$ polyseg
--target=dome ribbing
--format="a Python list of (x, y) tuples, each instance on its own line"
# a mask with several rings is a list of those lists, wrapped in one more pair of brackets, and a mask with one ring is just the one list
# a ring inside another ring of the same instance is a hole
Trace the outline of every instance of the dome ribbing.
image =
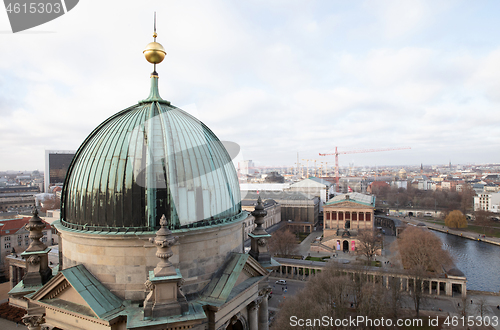
[(68, 170), (62, 195), (61, 218), (63, 225), (71, 228), (102, 231), (149, 231), (159, 227), (159, 220), (162, 214), (166, 216), (172, 229), (213, 224), (231, 220), (241, 213), (241, 200), (238, 179), (230, 156), (220, 141), (208, 127), (189, 114), (160, 98), (157, 89), (157, 77), (153, 76), (150, 96), (145, 100), (108, 118), (89, 135), (77, 151)]

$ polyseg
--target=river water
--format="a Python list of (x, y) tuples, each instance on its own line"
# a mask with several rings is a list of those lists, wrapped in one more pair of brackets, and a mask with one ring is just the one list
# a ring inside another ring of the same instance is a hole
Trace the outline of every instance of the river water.
[(495, 292), (500, 292), (500, 246), (464, 238), (435, 231), (432, 231), (439, 237), (443, 243), (443, 248), (449, 251), (455, 262), (457, 268), (463, 272), (467, 278), (467, 290), (477, 290)]

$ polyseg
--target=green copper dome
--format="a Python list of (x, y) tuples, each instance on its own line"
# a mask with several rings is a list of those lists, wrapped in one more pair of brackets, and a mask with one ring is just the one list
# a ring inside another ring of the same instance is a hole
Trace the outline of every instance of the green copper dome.
[(210, 129), (191, 115), (161, 99), (157, 87), (158, 77), (153, 75), (150, 96), (145, 100), (108, 118), (89, 135), (77, 151), (68, 170), (62, 195), (61, 224), (74, 229), (96, 231), (150, 231), (158, 227), (160, 217), (165, 214), (172, 229), (210, 225), (233, 220), (241, 214), (241, 200), (238, 179), (230, 156), (224, 146)]

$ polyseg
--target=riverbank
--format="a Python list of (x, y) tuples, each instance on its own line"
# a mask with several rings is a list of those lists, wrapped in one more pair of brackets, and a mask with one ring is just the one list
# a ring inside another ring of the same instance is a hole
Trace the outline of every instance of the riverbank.
[(490, 237), (483, 237), (483, 235), (479, 235), (473, 232), (467, 231), (466, 228), (462, 229), (451, 229), (445, 226), (440, 225), (428, 222), (424, 219), (418, 218), (402, 218), (404, 219), (399, 218), (399, 220), (415, 225), (419, 223), (424, 223), (429, 229), (469, 239), (488, 243), (500, 246), (500, 238)]
[(471, 295), (475, 295), (482, 296), (480, 295), (489, 296), (500, 296), (500, 292), (481, 291), (478, 290), (467, 290), (467, 293)]

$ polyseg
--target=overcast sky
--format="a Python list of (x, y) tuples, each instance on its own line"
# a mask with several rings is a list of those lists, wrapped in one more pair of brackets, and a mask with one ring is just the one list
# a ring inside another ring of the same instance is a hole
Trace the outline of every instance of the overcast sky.
[(500, 133), (500, 1), (313, 1), (309, 0), (241, 1), (103, 1), (81, 0), (75, 8), (60, 18), (24, 32), (12, 34), (5, 9), (0, 11), (0, 170), (22, 170), (43, 169), (45, 149), (76, 150), (90, 132), (106, 118), (149, 95), (149, 78), (152, 67), (143, 57), (142, 50), (152, 39), (153, 13), (156, 9), (158, 40), (169, 54), (157, 68), (160, 75), (160, 94), (175, 105), (193, 114), (210, 127), (220, 139), (236, 142), (241, 146), (241, 157), (263, 165), (294, 165), (299, 151), (300, 159), (317, 159), (333, 165), (334, 157), (319, 157), (318, 153), (361, 149), (411, 147), (405, 150), (339, 156), (341, 166), (436, 164), (500, 163)]

